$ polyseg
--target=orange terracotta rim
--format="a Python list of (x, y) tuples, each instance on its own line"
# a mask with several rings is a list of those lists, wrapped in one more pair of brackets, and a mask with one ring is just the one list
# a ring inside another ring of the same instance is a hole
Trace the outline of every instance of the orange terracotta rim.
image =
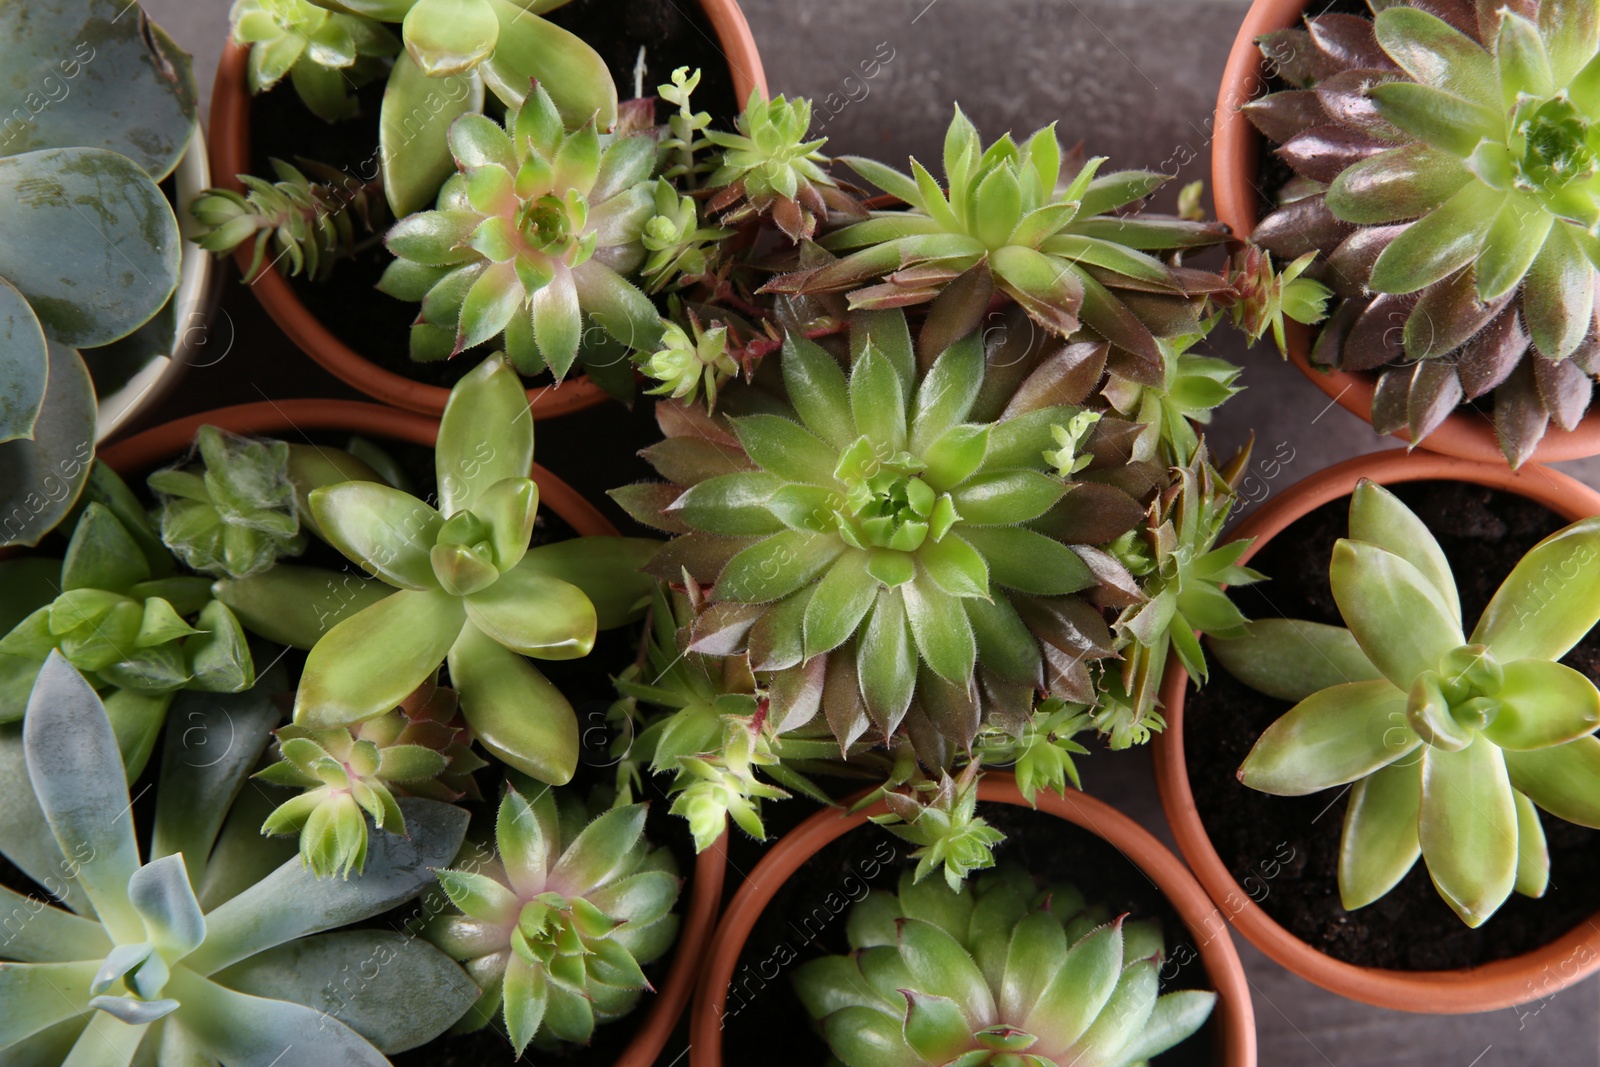
[[(436, 416), (443, 413), (449, 389), (411, 379), (383, 368), (343, 342), (305, 307), (284, 275), (269, 269), (249, 287), (260, 304), (295, 345), (337, 378), (371, 398), (410, 411)], [(250, 172), (251, 97), (246, 84), (248, 49), (229, 41), (225, 42), (213, 89), (209, 133), (213, 185), (244, 193), (236, 175)], [(735, 0), (699, 0), (727, 61), (741, 107), (752, 91), (768, 95), (763, 65), (745, 17)], [(538, 418), (553, 418), (592, 408), (608, 399), (603, 389), (584, 374), (569, 381), (528, 389), (529, 402)], [(243, 246), (233, 254), (242, 276), (250, 268), (250, 251)]]
[[(1069, 791), (1065, 797), (1044, 790), (1037, 795), (1037, 809), (1076, 825), (1111, 844), (1146, 875), (1168, 899), (1193, 936), (1218, 1001), (1215, 1015), (1219, 1062), (1227, 1067), (1254, 1067), (1257, 1061), (1254, 1018), (1247, 979), (1220, 912), (1182, 863), (1152, 835), (1127, 816), (1092, 797)], [(832, 841), (867, 824), (869, 817), (887, 810), (881, 802), (853, 815), (844, 809), (821, 810), (774, 844), (732, 899), (714, 935), (691, 1015), (689, 1067), (722, 1067), (724, 1061), (720, 1032), (730, 984), (746, 941), (758, 918), (787, 879)], [(980, 800), (1030, 808), (1010, 774), (990, 772), (979, 783)]]
[[(1378, 1007), (1419, 1013), (1456, 1014), (1494, 1010), (1544, 998), (1600, 970), (1600, 912), (1551, 943), (1515, 957), (1458, 970), (1406, 971), (1360, 967), (1326, 955), (1284, 929), (1256, 903), (1229, 871), (1203, 827), (1190, 786), (1183, 741), (1187, 676), (1174, 656), (1169, 662), (1161, 695), (1168, 727), (1151, 742), (1160, 800), (1181, 852), (1212, 899), (1243, 937), (1278, 964), (1328, 991)], [(1264, 504), (1241, 523), (1229, 540), (1256, 539), (1240, 558), (1243, 563), (1297, 519), (1324, 504), (1349, 496), (1363, 477), (1386, 485), (1425, 480), (1453, 480), (1510, 492), (1544, 506), (1570, 521), (1600, 514), (1600, 493), (1559, 472), (1531, 463), (1514, 472), (1505, 466), (1422, 452), (1409, 455), (1393, 450), (1357, 457), (1312, 475)]]
[[(1239, 30), (1227, 60), (1215, 111), (1212, 168), (1213, 192), (1218, 218), (1239, 237), (1247, 239), (1258, 225), (1261, 191), (1258, 187), (1261, 136), (1238, 108), (1267, 89), (1264, 61), (1255, 43), (1257, 36), (1296, 25), (1307, 6), (1306, 0), (1254, 0)], [(1370, 423), (1376, 375), (1314, 368), (1309, 359), (1314, 332), (1292, 322), (1288, 340), (1290, 360), (1322, 391), (1346, 410)], [(1491, 463), (1505, 463), (1491, 419), (1482, 412), (1460, 407), (1415, 447), (1451, 456)], [(1593, 405), (1574, 431), (1551, 425), (1533, 454), (1533, 461), (1543, 463), (1600, 455), (1600, 406)], [(1409, 434), (1403, 429), (1392, 436), (1409, 441)]]
[[(223, 408), (166, 423), (125, 439), (101, 451), (100, 458), (125, 475), (147, 471), (186, 452), (200, 426), (210, 424), (235, 433), (253, 435), (280, 435), (311, 431), (343, 431), (369, 434), (429, 447), (436, 443), (439, 421), (420, 414), (363, 402), (318, 399), (259, 402)], [(614, 1067), (651, 1067), (669, 1039), (692, 993), (721, 900), (726, 871), (726, 835), (696, 858), (683, 923), (667, 977), (650, 1003), (635, 1034)], [(539, 488), (541, 505), (549, 507), (582, 536), (612, 536), (618, 532), (600, 512), (567, 483), (537, 463), (531, 473)]]

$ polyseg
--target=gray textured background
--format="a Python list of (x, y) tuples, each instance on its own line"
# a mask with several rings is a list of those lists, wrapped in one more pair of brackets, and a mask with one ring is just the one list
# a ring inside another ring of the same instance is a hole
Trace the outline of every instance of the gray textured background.
[[(742, 0), (774, 91), (813, 96), (831, 152), (870, 155), (899, 166), (909, 153), (936, 160), (952, 102), (958, 102), (988, 139), (1010, 128), (1022, 135), (1054, 120), (1067, 144), (1081, 137), (1090, 153), (1110, 155), (1115, 165), (1160, 168), (1184, 181), (1209, 178), (1209, 122), (1226, 53), (1248, 4), (1239, 0)], [(1389, 1012), (1341, 1000), (1291, 976), (1236, 938), (1252, 983), (1263, 1067), (1585, 1067), (1600, 1064), (1600, 982), (1590, 980), (1539, 1005), (1476, 1016), (1445, 1017)], [(1349, 456), (1396, 445), (1334, 405), (1268, 348), (1243, 351), (1229, 336), (1219, 352), (1245, 365), (1247, 391), (1224, 407), (1211, 436), (1223, 455), (1255, 432), (1259, 456), (1286, 444), (1295, 451), (1284, 477), (1296, 480)], [(1138, 818), (1170, 843), (1145, 753), (1097, 754), (1082, 762), (1086, 788)], [(228, 0), (142, 0), (146, 10), (194, 54), (206, 97), (226, 29)], [(270, 328), (236, 292), (226, 302), (241, 335)], [(1600, 461), (1563, 464), (1562, 468), (1600, 486)], [(294, 380), (304, 383), (323, 377), (294, 353)], [(860, 61), (892, 54), (869, 81), (859, 80)]]

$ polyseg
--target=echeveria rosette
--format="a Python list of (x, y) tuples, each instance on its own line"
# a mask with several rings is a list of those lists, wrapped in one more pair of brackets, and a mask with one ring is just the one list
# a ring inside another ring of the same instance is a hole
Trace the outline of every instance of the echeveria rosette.
[(728, 391), (724, 406), (745, 404), (761, 413), (715, 419), (692, 407), (662, 404), (657, 416), (669, 438), (644, 453), (673, 484), (631, 486), (613, 494), (637, 518), (678, 535), (650, 566), (664, 580), (680, 581), (684, 570), (708, 590), (713, 609), (698, 615), (689, 638), (693, 649), (749, 652), (752, 670), (769, 685), (774, 730), (782, 736), (822, 715), (840, 746), (848, 748), (872, 729), (876, 740), (892, 736), (903, 722), (929, 763), (947, 764), (993, 708), (1026, 715), (1039, 688), (1085, 703), (1094, 700), (1089, 664), (1110, 652), (1110, 635), (1092, 598), (1130, 604), (1141, 596), (1126, 569), (1101, 548), (1141, 522), (1151, 486), (1164, 477), (1157, 467), (1128, 463), (1126, 445), (1136, 428), (1111, 417), (1095, 422), (1085, 447), (1092, 461), (1068, 483), (1050, 465), (1054, 427), (1070, 423), (1096, 376), (1080, 384), (1063, 357), (1034, 364), (1017, 391), (990, 389), (981, 338), (974, 334), (941, 352), (914, 353), (906, 321), (899, 311), (856, 312), (851, 323), (849, 369), (830, 351), (790, 332), (779, 359), (786, 400)]
[(651, 848), (644, 835), (646, 804), (615, 806), (584, 825), (581, 809), (560, 808), (550, 789), (541, 789), (531, 801), (509, 787), (498, 809), (495, 855), (468, 868), (438, 870), (440, 884), (460, 913), (441, 916), (427, 924), (426, 936), (463, 964), (484, 992), (459, 1025), (464, 1030), (491, 1024), (498, 1014), (519, 1058), (531, 1042), (589, 1043), (595, 1026), (627, 1015), (650, 986), (640, 967), (665, 953), (676, 937), (679, 919), (671, 912), (681, 888), (669, 851)]
[(181, 575), (125, 486), (107, 471), (96, 478), (116, 492), (88, 504), (80, 514), (63, 560), (23, 559), (0, 562), (15, 623), (0, 641), (0, 723), (22, 718), (36, 675), (51, 654), (59, 653), (102, 691), (132, 780), (149, 757), (175, 693), (184, 689), (230, 694), (248, 689), (255, 681), (254, 661), (239, 622), (225, 605), (211, 597), (209, 578)]
[(1222, 242), (1226, 236), (1217, 226), (1161, 216), (1112, 214), (1150, 196), (1167, 178), (1151, 171), (1097, 175), (1103, 159), (1064, 159), (1053, 124), (1017, 145), (1008, 134), (984, 150), (974, 127), (958, 109), (945, 139), (944, 162), (948, 192), (914, 159), (912, 177), (870, 160), (847, 156), (844, 161), (869, 181), (909, 206), (904, 210), (871, 212), (872, 217), (829, 233), (820, 241), (826, 249), (849, 254), (835, 263), (780, 279), (768, 286), (777, 291), (848, 292), (851, 308), (892, 308), (931, 302), (930, 321), (955, 338), (976, 325), (996, 287), (1022, 306), (1045, 329), (1065, 337), (1085, 328), (1124, 351), (1134, 363), (1124, 373), (1137, 378), (1158, 378), (1161, 363), (1155, 337), (1194, 328), (1194, 310), (1205, 295), (1225, 288), (1218, 275), (1171, 266), (1157, 256)]
[(306, 545), (297, 510), (295, 488), (289, 474), (290, 446), (282, 442), (253, 441), (205, 424), (195, 437), (200, 464), (165, 469), (149, 476), (147, 483), (160, 499), (160, 524), (163, 543), (190, 569), (214, 575), (241, 578), (269, 569), (280, 557), (298, 555)]
[(718, 164), (705, 182), (715, 192), (707, 204), (708, 210), (732, 224), (767, 215), (791, 241), (809, 240), (815, 235), (818, 218), (826, 219), (831, 211), (860, 215), (860, 207), (823, 168), (830, 162), (820, 151), (827, 138), (807, 139), (811, 116), (811, 101), (797, 97), (791, 100), (781, 94), (768, 100), (755, 89), (735, 122), (736, 133), (707, 129), (704, 138), (720, 150)]
[(367, 815), (379, 831), (405, 836), (407, 827), (397, 799), (411, 795), (452, 803), (467, 795), (480, 796), (471, 773), (487, 765), (470, 750), (471, 739), (458, 715), (454, 692), (426, 683), (397, 710), (347, 728), (310, 729), (292, 724), (275, 731), (280, 759), (256, 774), (255, 778), (300, 792), (277, 807), (260, 828), (264, 834), (297, 834), (302, 863), (319, 878), (363, 873), (368, 849)]
[(1600, 258), (1600, 172), (1593, 124), (1600, 116), (1600, 16), (1588, 0), (1551, 0), (1511, 8), (1436, 1), (1427, 5), (1383, 5), (1370, 22), (1343, 15), (1323, 16), (1262, 41), (1268, 55), (1290, 55), (1284, 74), (1297, 88), (1269, 96), (1245, 108), (1298, 176), (1252, 238), (1286, 261), (1314, 251), (1327, 257), (1317, 272), (1344, 299), (1319, 336), (1312, 360), (1347, 370), (1382, 371), (1373, 405), (1373, 424), (1384, 433), (1407, 428), (1413, 442), (1424, 438), (1463, 402), (1493, 393), (1499, 444), (1513, 466), (1529, 458), (1551, 421), (1570, 430), (1586, 411), (1600, 357), (1594, 329), (1595, 271)]
[(231, 33), (234, 43), (251, 48), (245, 77), (251, 93), (268, 91), (287, 75), (303, 103), (318, 117), (329, 123), (354, 117), (359, 109), (352, 91), (384, 71), (379, 61), (398, 53), (401, 43), (379, 23), (367, 18), (330, 11), (305, 0), (237, 0), (230, 13)]
[(628, 278), (645, 260), (641, 231), (654, 212), (656, 145), (645, 134), (602, 135), (593, 119), (569, 133), (543, 85), (530, 92), (520, 108), (508, 111), (504, 127), (481, 115), (464, 115), (450, 127), (450, 146), (459, 170), (441, 189), (437, 208), (400, 220), (385, 238), (396, 258), (379, 287), (397, 298), (422, 302), (422, 313), (410, 336), (413, 360), (445, 359), (504, 334), (503, 347), (521, 372), (532, 375), (547, 367), (559, 382), (592, 341), (585, 338), (590, 317), (609, 336), (627, 347), (650, 349), (661, 335), (660, 318), (649, 298)]
[(954, 892), (936, 882), (916, 884), (903, 875), (897, 894), (876, 889), (852, 908), (847, 924), (852, 955), (823, 957), (804, 964), (795, 975), (796, 990), (810, 1015), (819, 1022), (835, 1058), (849, 1067), (1140, 1067), (1197, 1031), (1213, 1010), (1216, 994), (1192, 989), (1160, 994), (1159, 969), (1165, 954), (1161, 932), (1155, 922), (1111, 919), (1072, 886), (1054, 885), (1043, 891), (1019, 868), (1007, 867), (983, 877), (966, 891)]
[[(28, 919), (9, 930), (0, 964), (0, 1057), (8, 1063), (126, 1064), (130, 1062), (259, 1063), (292, 1047), (295, 1062), (313, 1067), (386, 1067), (386, 1054), (422, 1045), (445, 1031), (478, 996), (478, 989), (453, 961), (424, 941), (394, 931), (337, 929), (381, 914), (419, 895), (431, 881), (430, 868), (449, 861), (464, 837), (466, 812), (433, 801), (406, 801), (410, 838), (390, 837), (373, 847), (365, 877), (319, 883), (294, 860), (262, 870), (210, 861), (239, 844), (228, 816), (280, 713), (267, 687), (238, 695), (208, 696), (182, 708), (184, 729), (168, 731), (148, 850), (142, 854), (113, 727), (91, 686), (56, 653), (41, 671), (23, 726), (0, 731), (0, 760), (8, 770), (0, 791), (8, 815), (0, 841), (6, 856), (42, 887), (34, 897), (0, 888), (0, 905)], [(341, 987), (341, 977), (377, 958), (386, 962), (360, 982)]]
[[(396, 591), (343, 618), (312, 645), (295, 699), (295, 722), (311, 729), (346, 726), (390, 712), (446, 662), (467, 724), (487, 750), (510, 765), (543, 781), (566, 782), (576, 767), (579, 743), (576, 717), (567, 699), (523, 657), (557, 660), (586, 656), (599, 628), (623, 624), (648, 593), (649, 581), (635, 571), (656, 545), (639, 539), (595, 537), (531, 548), (539, 491), (532, 478), (533, 424), (526, 394), (510, 365), (494, 355), (455, 385), (443, 416), (435, 455), (439, 508), (377, 481), (346, 481), (314, 490), (308, 500), (322, 537)], [(281, 597), (291, 600), (301, 595), (287, 575)], [(255, 580), (271, 583), (276, 571)]]
[(1212, 467), (1203, 444), (1188, 465), (1174, 469), (1174, 482), (1152, 506), (1146, 528), (1132, 536), (1143, 542), (1120, 552), (1140, 581), (1146, 599), (1123, 610), (1115, 624), (1121, 658), (1119, 682), (1107, 704), (1118, 706), (1122, 714), (1113, 717), (1112, 748), (1146, 742), (1150, 731), (1164, 729), (1164, 721), (1155, 709), (1170, 650), (1176, 652), (1180, 664), (1198, 686), (1209, 676), (1200, 637), (1234, 638), (1242, 635), (1247, 621), (1223, 590), (1224, 586), (1252, 584), (1266, 576), (1237, 562), (1252, 542), (1236, 540), (1220, 546), (1216, 544), (1237, 500), (1231, 483), (1246, 468), (1247, 452), (1230, 464), (1231, 476)]
[(1272, 697), (1300, 701), (1263, 734), (1238, 772), (1245, 785), (1283, 796), (1351, 784), (1340, 854), (1339, 885), (1345, 907), (1354, 910), (1385, 896), (1422, 856), (1435, 887), (1466, 924), (1475, 928), (1492, 916), (1513, 890), (1540, 897), (1549, 879), (1549, 859), (1536, 805), (1560, 819), (1600, 827), (1600, 693), (1588, 677), (1558, 662), (1600, 619), (1600, 520), (1585, 519), (1541, 541), (1510, 571), (1469, 637), (1463, 632), (1458, 595), (1447, 559), (1419, 519), (1385, 489), (1364, 481), (1352, 497), (1349, 538), (1337, 542), (1330, 568), (1332, 591), (1348, 629), (1292, 620), (1258, 620), (1245, 638), (1213, 644), (1218, 658), (1235, 676)]

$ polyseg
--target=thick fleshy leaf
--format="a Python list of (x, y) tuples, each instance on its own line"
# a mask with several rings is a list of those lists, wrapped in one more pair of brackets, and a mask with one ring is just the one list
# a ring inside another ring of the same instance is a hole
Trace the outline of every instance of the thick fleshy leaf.
[(1419, 82), (1490, 107), (1500, 105), (1500, 86), (1494, 59), (1484, 47), (1441, 19), (1425, 11), (1397, 6), (1380, 11), (1374, 21), (1374, 32), (1385, 51), (1398, 65)]
[(1412, 293), (1446, 277), (1467, 264), (1479, 253), (1484, 239), (1506, 195), (1474, 181), (1466, 185), (1441, 206), (1405, 230), (1380, 254), (1374, 265), (1370, 285), (1380, 292), (1400, 294)]
[(50, 341), (83, 348), (107, 344), (133, 332), (166, 305), (178, 282), (179, 234), (173, 211), (156, 184), (127, 157), (100, 149), (54, 148), (0, 158), (0, 187), (34, 191), (0, 202), (0, 272), (28, 301)]
[(1555, 660), (1565, 655), (1600, 619), (1600, 541), (1600, 519), (1585, 519), (1551, 535), (1528, 552), (1502, 583), (1472, 633), (1472, 643), (1487, 645), (1502, 663), (1525, 659)]
[(1079, 1039), (1102, 1011), (1116, 988), (1123, 966), (1122, 922), (1118, 920), (1095, 929), (1076, 942), (1061, 960), (1058, 969), (1032, 1005), (1020, 1005), (1027, 1014), (1020, 1024), (1031, 1033), (1049, 1032), (1053, 1039), (1052, 1044), (1064, 1047)]
[(731, 536), (756, 536), (775, 533), (783, 528), (783, 523), (765, 505), (784, 483), (778, 475), (762, 471), (751, 471), (717, 476), (693, 485), (669, 506), (668, 512), (694, 528), (709, 533)]
[(1330, 566), (1330, 584), (1342, 615), (1369, 660), (1395, 685), (1407, 690), (1419, 672), (1436, 668), (1445, 654), (1464, 643), (1464, 637), (1445, 600), (1431, 580), (1406, 559), (1371, 544), (1342, 539), (1336, 544)]
[(315, 489), (310, 495), (310, 506), (325, 540), (375, 576), (403, 589), (436, 589), (438, 585), (428, 555), (443, 520), (435, 509), (408, 493), (371, 481), (350, 481)]
[(128, 899), (128, 882), (139, 866), (122, 759), (101, 701), (76, 669), (57, 652), (52, 652), (40, 671), (23, 724), (24, 746), (32, 789), (64, 855), (74, 857), (76, 882), (86, 891), (107, 931), (119, 944), (143, 940), (144, 925)]
[(1517, 828), (1518, 862), (1515, 891), (1529, 897), (1542, 897), (1548, 886), (1550, 870), (1550, 858), (1547, 843), (1537, 810), (1532, 801), (1518, 791), (1514, 796), (1517, 809)]
[(296, 857), (206, 915), (207, 939), (185, 963), (197, 973), (209, 975), (272, 947), (367, 919), (415, 897), (434, 882), (433, 868), (446, 867), (456, 855), (467, 827), (468, 813), (452, 805), (418, 798), (402, 798), (399, 802), (408, 835), (372, 834), (364, 871), (344, 879), (318, 879)]
[(974, 1020), (986, 1023), (994, 1018), (995, 1008), (992, 992), (975, 962), (958, 940), (932, 923), (908, 918), (899, 924), (899, 945), (901, 956), (919, 990), (950, 999), (964, 1006)]
[(26, 116), (24, 121), (7, 123), (4, 150), (7, 156), (45, 148), (90, 147), (120, 153), (158, 180), (167, 177), (189, 145), (197, 114), (197, 93), (190, 57), (140, 11), (131, 18), (125, 4), (110, 0), (83, 3), (50, 1), (0, 10), (0, 67), (13, 76), (19, 89), (12, 118)]
[(1594, 266), (1579, 248), (1569, 231), (1567, 223), (1562, 222), (1553, 227), (1529, 270), (1523, 292), (1523, 310), (1530, 336), (1539, 353), (1550, 360), (1563, 359), (1576, 351), (1590, 329), (1595, 287)]
[(1402, 759), (1356, 782), (1351, 789), (1343, 827), (1339, 860), (1339, 883), (1342, 905), (1353, 912), (1384, 896), (1411, 870), (1421, 852), (1417, 829), (1422, 777), (1419, 754), (1414, 758)]
[(403, 22), (404, 41), (407, 51), (426, 76), (440, 78), (469, 70), (493, 51), (499, 32), (499, 25), (493, 8), (487, 0), (418, 0), (407, 13)]
[(1373, 481), (1363, 480), (1352, 494), (1349, 518), (1349, 535), (1351, 539), (1376, 545), (1407, 560), (1432, 583), (1459, 623), (1461, 616), (1459, 598), (1448, 560), (1425, 524), (1390, 491)]
[(494, 584), (465, 598), (467, 617), (485, 635), (511, 650), (540, 659), (567, 659), (583, 657), (592, 649), (598, 626), (594, 605), (577, 585), (525, 568), (516, 568), (504, 573)]
[(593, 118), (599, 128), (609, 130), (618, 123), (617, 89), (601, 56), (578, 36), (545, 19), (531, 16), (524, 0), (489, 0), (500, 23), (495, 51), (480, 70), (499, 98), (509, 106), (521, 103), (533, 81), (548, 93), (566, 127), (574, 130)]
[(858, 430), (876, 445), (898, 453), (906, 444), (906, 409), (904, 391), (899, 376), (888, 359), (870, 348), (853, 368), (850, 379), (850, 401), (853, 418)]
[(567, 847), (549, 874), (547, 881), (551, 888), (568, 896), (580, 896), (610, 881), (624, 865), (643, 834), (646, 804), (631, 804), (610, 809), (591, 822)]
[(790, 332), (786, 336), (780, 362), (787, 394), (806, 427), (825, 442), (839, 450), (846, 448), (859, 437), (851, 410), (849, 388), (843, 370), (833, 356), (813, 342)]
[(0, 347), (6, 352), (6, 362), (0, 369), (0, 444), (19, 438), (31, 438), (45, 393), (49, 354), (43, 330), (25, 298), (8, 282), (0, 277)]
[(1426, 745), (1422, 757), (1422, 793), (1418, 831), (1423, 855), (1435, 887), (1468, 926), (1478, 927), (1497, 910), (1514, 888), (1518, 863), (1516, 806), (1501, 751), (1482, 736), (1457, 753)]
[(864, 552), (850, 552), (840, 559), (822, 577), (806, 606), (803, 629), (805, 654), (807, 658), (833, 650), (854, 634), (878, 593), (881, 585), (868, 574), (869, 554)]
[(1160, 996), (1142, 1030), (1119, 1052), (1129, 1064), (1151, 1059), (1173, 1047), (1197, 1031), (1209, 1017), (1217, 1002), (1217, 994), (1208, 991), (1180, 990)]
[(1158, 966), (1155, 960), (1146, 959), (1132, 962), (1124, 969), (1112, 995), (1092, 1025), (1067, 1054), (1066, 1059), (1080, 1058), (1085, 1063), (1119, 1055), (1122, 1049), (1144, 1028), (1154, 1009), (1158, 994)]
[(79, 499), (93, 465), (97, 409), (94, 387), (84, 362), (74, 350), (52, 342), (48, 346), (48, 378), (45, 393), (31, 439), (17, 439), (0, 444), (0, 515), (0, 545), (36, 545), (61, 521)]
[(308, 650), (331, 626), (394, 593), (394, 588), (382, 582), (359, 578), (354, 575), (281, 563), (265, 573), (245, 579), (217, 581), (213, 586), (214, 595), (252, 632), (280, 644)]
[(1062, 595), (1088, 588), (1096, 583), (1092, 573), (1079, 556), (1066, 546), (1044, 535), (1022, 527), (962, 527), (960, 535), (988, 561), (991, 581), (1019, 591), (1041, 595)]
[(304, 1067), (384, 1067), (388, 1060), (361, 1036), (338, 1019), (309, 1007), (283, 1000), (249, 996), (200, 977), (182, 968), (176, 971), (167, 990), (185, 1006), (182, 1027), (207, 1055), (237, 1067), (269, 1067), (289, 1051)]
[(460, 599), (439, 591), (402, 590), (339, 622), (316, 643), (308, 657), (296, 695), (295, 722), (316, 728), (354, 723), (393, 710), (437, 668), (462, 630), (467, 616)]
[(459, 694), (463, 712), (478, 739), (497, 757), (529, 775), (554, 785), (569, 781), (577, 765), (579, 742), (577, 718), (569, 702), (534, 666), (472, 627), (467, 627), (450, 650), (449, 663), (452, 682)]
[(875, 722), (888, 736), (899, 723), (908, 708), (916, 686), (917, 659), (907, 619), (904, 594), (893, 589), (879, 589), (871, 616), (861, 634), (856, 656), (857, 670), (863, 699)]
[(1279, 699), (1299, 702), (1319, 691), (1346, 683), (1382, 680), (1382, 675), (1371, 663), (1347, 629), (1299, 620), (1269, 619), (1250, 620), (1246, 636), (1232, 639), (1211, 638), (1210, 645), (1219, 662), (1236, 678), (1260, 692)]
[(501, 358), (489, 357), (454, 387), (441, 421), (435, 459), (441, 512), (447, 519), (462, 510), (474, 510), (480, 498), (492, 486), (506, 478), (528, 477), (534, 456), (534, 427), (527, 397), (516, 374)]
[(947, 998), (906, 990), (904, 994), (907, 1006), (903, 1032), (906, 1042), (929, 1062), (940, 1063), (949, 1062), (971, 1043), (972, 1027), (956, 1002)]
[(1060, 479), (1035, 471), (1022, 470), (991, 474), (968, 480), (952, 493), (952, 499), (964, 522), (976, 525), (1015, 525), (1030, 521), (1045, 513), (1065, 495), (1067, 487)]
[(1561, 819), (1589, 827), (1600, 827), (1600, 739), (1589, 736), (1555, 747), (1536, 751), (1503, 753), (1512, 784), (1517, 791), (1526, 795), (1540, 807)]
[(650, 352), (661, 343), (662, 321), (652, 302), (635, 284), (596, 259), (591, 259), (572, 271), (572, 277), (582, 308), (614, 339), (627, 347)]
[(467, 73), (437, 80), (429, 77), (407, 51), (396, 57), (385, 88), (379, 122), (379, 139), (385, 194), (397, 220), (431, 206), (441, 185), (457, 170), (448, 143), (449, 128), (460, 116), (482, 112), (484, 88), (477, 74)]
[(52, 906), (33, 896), (27, 896), (0, 885), (0, 907), (12, 920), (5, 945), (7, 959), (22, 962), (65, 962), (103, 959), (113, 948), (100, 923), (74, 915), (63, 909)]
[(831, 485), (833, 469), (838, 463), (838, 453), (794, 421), (775, 415), (757, 415), (734, 420), (734, 428), (741, 444), (752, 460), (763, 470), (775, 474), (786, 481), (815, 485)]
[(928, 1062), (904, 1041), (901, 1021), (873, 1008), (847, 1006), (827, 1017), (822, 1023), (830, 1051), (848, 1067), (921, 1067)]
[(1593, 733), (1600, 724), (1600, 692), (1586, 675), (1564, 665), (1543, 660), (1519, 660), (1504, 665), (1504, 682), (1494, 697), (1500, 704), (1499, 713), (1481, 733), (1500, 748), (1516, 751), (1542, 749), (1562, 744)]
[(1386, 680), (1342, 684), (1313, 694), (1280, 717), (1258, 739), (1238, 772), (1241, 781), (1251, 788), (1280, 795), (1299, 796), (1357, 780), (1407, 755), (1421, 743), (1406, 718), (1407, 696)]
[(976, 639), (958, 599), (945, 592), (925, 573), (901, 587), (908, 621), (917, 648), (923, 659), (934, 672), (963, 690), (970, 687), (976, 656)]
[(590, 536), (538, 546), (528, 551), (517, 568), (569, 582), (583, 591), (593, 605), (598, 629), (605, 630), (624, 625), (640, 616), (654, 587), (652, 579), (642, 569), (661, 547), (659, 542), (644, 538)]
[[(99, 966), (98, 960), (80, 962), (38, 963), (8, 965), (0, 969), (0, 997), (8, 1008), (0, 1019), (0, 1048), (10, 1049), (14, 1044), (55, 1024), (83, 1013), (88, 999), (87, 990)], [(76, 1001), (62, 992), (69, 989), (81, 991)]]
[(765, 603), (785, 597), (810, 583), (846, 549), (844, 543), (836, 536), (787, 530), (761, 540), (736, 554), (722, 570), (715, 587), (716, 598), (744, 603)]

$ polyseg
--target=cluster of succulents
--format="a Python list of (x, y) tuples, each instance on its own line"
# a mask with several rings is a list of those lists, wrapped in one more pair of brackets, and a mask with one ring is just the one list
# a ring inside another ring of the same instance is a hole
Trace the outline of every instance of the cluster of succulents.
[(1372, 20), (1331, 13), (1261, 39), (1287, 87), (1250, 103), (1244, 110), (1294, 172), (1252, 240), (1286, 261), (1317, 257), (1309, 271), (1341, 298), (1310, 354), (1317, 365), (1380, 373), (1371, 416), (1380, 432), (1407, 429), (1413, 441), (1422, 440), (1462, 403), (1492, 395), (1494, 423), (1504, 455), (1515, 467), (1528, 459), (1551, 423), (1572, 430), (1587, 409), (1597, 365), (1594, 320), (1600, 181), (1590, 129), (1600, 115), (1600, 99), (1589, 86), (1600, 43), (1592, 10), (1581, 0), (1546, 0), (1527, 5), (1373, 4)]

